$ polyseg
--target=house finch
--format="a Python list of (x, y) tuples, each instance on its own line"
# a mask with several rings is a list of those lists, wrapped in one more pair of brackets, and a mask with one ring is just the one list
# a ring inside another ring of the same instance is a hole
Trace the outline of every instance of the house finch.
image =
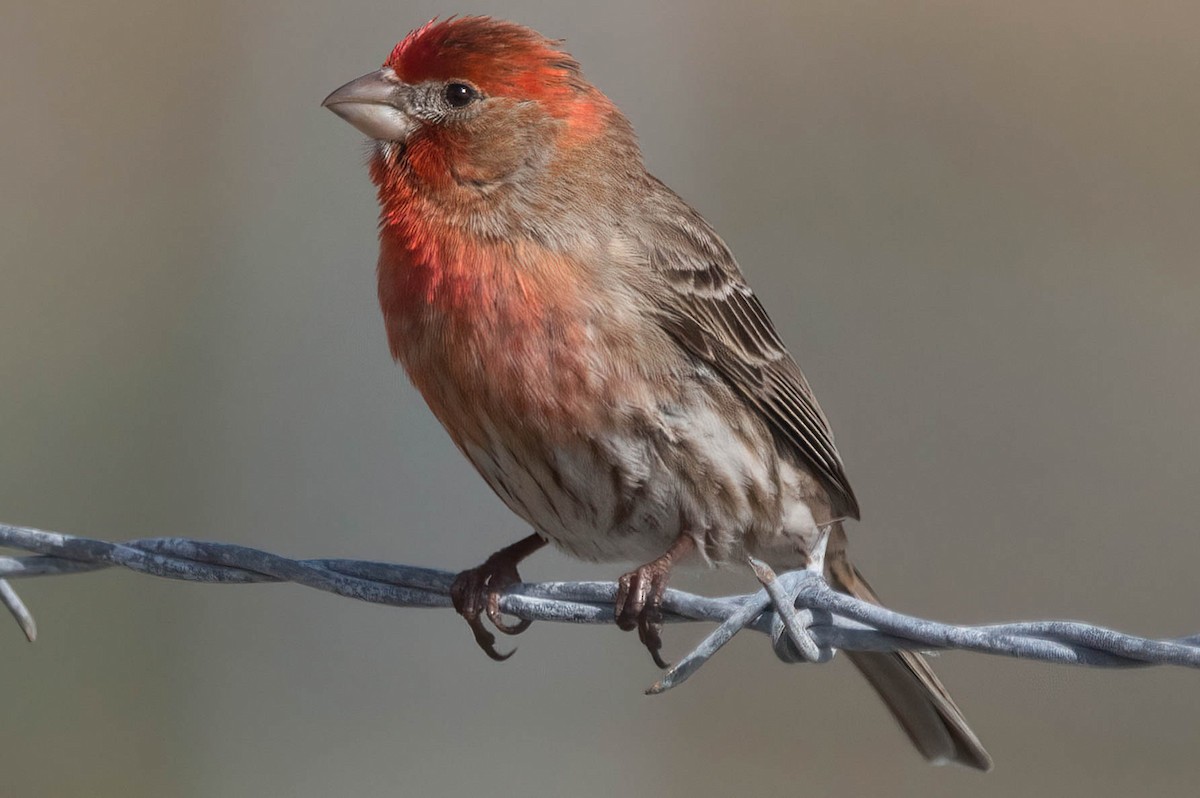
[[(490, 657), (503, 659), (481, 617), (484, 612), (500, 632), (518, 634), (527, 624), (509, 625), (499, 614), (499, 594), (518, 580), (517, 563), (549, 542), (574, 557), (595, 561), (646, 561), (620, 579), (615, 612), (618, 625), (638, 632), (660, 667), (661, 600), (673, 565), (682, 560), (740, 564), (753, 555), (780, 569), (805, 566), (822, 536), (828, 534), (825, 575), (837, 588), (874, 603), (877, 597), (846, 557), (843, 522), (860, 514), (823, 411), (724, 243), (700, 215), (645, 169), (631, 125), (608, 98), (588, 82), (561, 45), (519, 25), (480, 16), (431, 22), (400, 41), (380, 69), (338, 88), (323, 104), (374, 140), (369, 169), (381, 203), (378, 289), (391, 350), (458, 447), (507, 506), (536, 531), (457, 577), (453, 601)], [(916, 653), (850, 653), (850, 658), (877, 690), (924, 757), (987, 769), (991, 760), (928, 664)]]

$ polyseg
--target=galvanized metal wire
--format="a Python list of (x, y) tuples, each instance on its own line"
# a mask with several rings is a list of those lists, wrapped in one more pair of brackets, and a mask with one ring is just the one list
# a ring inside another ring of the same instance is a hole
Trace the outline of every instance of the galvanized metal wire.
[[(947, 624), (894, 612), (834, 591), (816, 572), (796, 571), (775, 575), (763, 563), (752, 563), (764, 588), (755, 594), (713, 598), (668, 589), (663, 604), (665, 622), (706, 621), (719, 626), (646, 692), (660, 693), (683, 682), (743, 628), (770, 634), (776, 655), (789, 662), (829, 660), (835, 650), (960, 650), (1066, 664), (1100, 667), (1167, 665), (1200, 668), (1200, 635), (1166, 640), (1143, 638), (1084, 623), (1068, 621), (1039, 621), (971, 626)], [(214, 583), (290, 582), (364, 601), (400, 607), (450, 607), (451, 572), (407, 565), (344, 559), (292, 559), (245, 546), (178, 538), (152, 538), (116, 543), (0, 523), (0, 547), (29, 552), (33, 555), (0, 557), (0, 598), (31, 642), (37, 636), (33, 617), (7, 580), (83, 573), (117, 566), (165, 578)], [(507, 591), (500, 608), (509, 615), (533, 621), (604, 624), (614, 622), (615, 582), (549, 582), (517, 584)]]

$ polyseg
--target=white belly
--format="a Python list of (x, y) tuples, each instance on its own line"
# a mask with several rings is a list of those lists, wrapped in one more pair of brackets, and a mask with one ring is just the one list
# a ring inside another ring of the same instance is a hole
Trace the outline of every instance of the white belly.
[(693, 535), (703, 559), (715, 563), (743, 561), (747, 551), (782, 565), (802, 564), (808, 545), (818, 534), (808, 497), (816, 486), (810, 476), (777, 456), (771, 434), (754, 419), (733, 419), (720, 412), (704, 391), (697, 390), (688, 410), (655, 408), (654, 414), (622, 413), (601, 433), (572, 436), (551, 445), (502, 432), (493, 421), (485, 419), (486, 445), (463, 443), (464, 452), (503, 501), (562, 551), (583, 560), (645, 562), (660, 556), (681, 533)]

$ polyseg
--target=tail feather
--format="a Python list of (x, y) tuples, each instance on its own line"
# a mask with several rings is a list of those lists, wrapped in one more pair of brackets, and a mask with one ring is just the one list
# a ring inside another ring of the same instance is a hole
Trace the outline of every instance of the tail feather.
[[(881, 653), (877, 652), (846, 652), (850, 659), (877, 692), (922, 755), (935, 765), (953, 762), (984, 771), (992, 769), (992, 759), (968, 725), (963, 715), (924, 657), (914, 652)], [(844, 533), (839, 525), (833, 532), (826, 558), (827, 574), (835, 588), (871, 603), (882, 604), (871, 587), (845, 556)]]

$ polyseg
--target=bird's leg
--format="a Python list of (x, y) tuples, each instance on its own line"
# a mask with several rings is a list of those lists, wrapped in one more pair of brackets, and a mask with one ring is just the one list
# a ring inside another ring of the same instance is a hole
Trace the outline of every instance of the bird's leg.
[(685, 532), (681, 534), (662, 556), (620, 577), (615, 602), (614, 614), (618, 627), (626, 631), (637, 628), (641, 641), (659, 667), (665, 669), (671, 667), (661, 658), (662, 603), (671, 571), (676, 562), (692, 553), (695, 548), (694, 538)]
[(479, 615), (485, 613), (497, 630), (505, 634), (515, 635), (527, 630), (531, 621), (523, 620), (511, 625), (502, 619), (499, 603), (505, 589), (521, 581), (517, 567), (522, 560), (544, 546), (547, 541), (537, 534), (533, 534), (492, 554), (481, 566), (458, 573), (451, 587), (451, 597), (454, 608), (468, 623), (478, 644), (489, 657), (496, 661), (506, 660), (513, 652), (502, 654), (495, 649), (495, 637), (484, 625)]

